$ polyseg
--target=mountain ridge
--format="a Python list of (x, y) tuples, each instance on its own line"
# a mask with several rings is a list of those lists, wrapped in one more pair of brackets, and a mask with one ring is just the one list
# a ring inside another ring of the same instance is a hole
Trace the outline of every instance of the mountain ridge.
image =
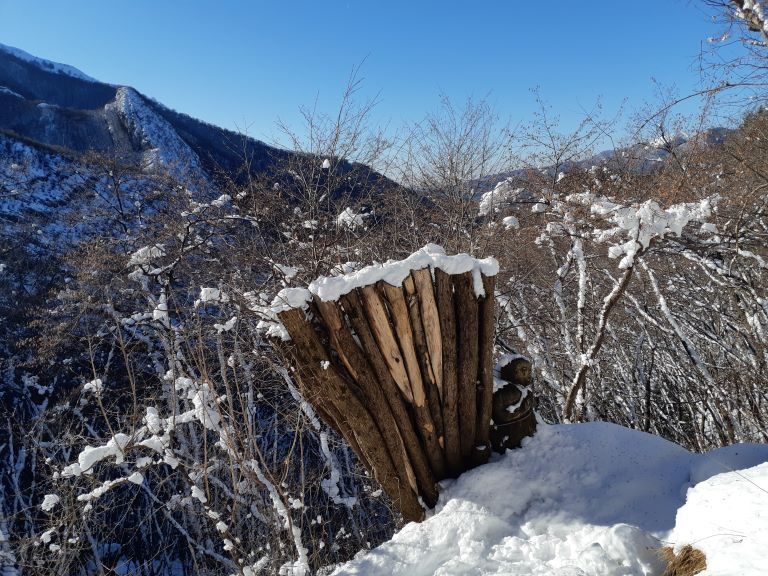
[[(261, 173), (291, 153), (255, 139), (201, 121), (166, 107), (130, 86), (107, 84), (87, 76), (76, 68), (42, 59), (12, 47), (0, 44), (0, 130), (9, 135), (15, 135), (43, 145), (58, 147), (78, 154), (97, 153), (138, 159), (147, 170), (175, 166), (174, 175), (214, 180), (218, 172), (235, 173), (248, 160), (252, 171)], [(186, 174), (191, 166), (193, 174)]]
[(35, 65), (53, 72), (66, 75), (83, 80), (91, 82), (99, 82), (98, 80), (85, 74), (75, 67), (34, 56), (26, 51), (0, 43), (0, 51), (10, 54), (19, 59), (35, 64)]

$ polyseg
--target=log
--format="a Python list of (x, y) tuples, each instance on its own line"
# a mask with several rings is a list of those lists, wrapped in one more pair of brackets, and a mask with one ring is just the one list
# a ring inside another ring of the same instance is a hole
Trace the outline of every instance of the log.
[[(466, 256), (444, 262), (442, 254), (435, 254), (426, 267), (415, 270), (411, 266), (400, 287), (388, 284), (389, 271), (373, 267), (352, 280), (357, 287), (362, 276), (369, 278), (368, 285), (355, 288), (335, 301), (324, 302), (316, 295), (308, 311), (274, 309), (296, 346), (278, 345), (285, 355), (292, 356), (296, 380), (304, 396), (349, 443), (407, 520), (422, 519), (424, 504), (432, 508), (438, 500), (437, 482), (449, 475), (455, 477), (470, 468), (488, 460), (491, 450), (510, 446), (531, 429), (532, 400), (520, 401), (525, 413), (512, 415), (514, 420), (489, 429), (498, 412), (500, 422), (513, 405), (513, 385), (494, 395), (493, 349), (495, 278), (479, 274), (485, 263), (477, 262), (474, 271), (455, 275), (431, 266), (452, 266), (451, 261), (464, 263)], [(486, 293), (478, 298), (475, 284), (481, 281)], [(402, 262), (392, 269), (400, 272)]]
[(293, 365), (292, 377), (297, 380), (298, 389), (303, 399), (309, 403), (324, 422), (349, 444), (365, 468), (373, 473), (372, 467), (359, 445), (355, 434), (346, 418), (334, 403), (327, 396), (322, 394), (322, 387), (318, 385), (312, 374), (304, 365), (304, 356), (293, 342), (286, 342), (276, 339), (272, 339), (271, 344)]
[(476, 397), (478, 370), (478, 304), (473, 285), (472, 274), (468, 272), (451, 277), (455, 292), (458, 345), (458, 406), (459, 426), (461, 441), (461, 453), (465, 467), (469, 465), (475, 439), (477, 416), (477, 402)]
[(394, 286), (384, 282), (379, 282), (376, 286), (384, 295), (387, 301), (394, 330), (405, 365), (413, 396), (413, 404), (418, 407), (426, 406), (426, 395), (415, 348), (409, 312), (402, 288)]
[(457, 351), (456, 323), (453, 290), (452, 282), (449, 275), (440, 269), (435, 269), (435, 280), (436, 296), (442, 340), (442, 353), (443, 385), (442, 410), (444, 429), (446, 464), (448, 472), (453, 478), (462, 472), (460, 434), (458, 419)]
[(440, 395), (434, 373), (429, 351), (418, 298), (415, 283), (411, 276), (403, 280), (403, 289), (405, 293), (410, 321), (410, 327), (413, 333), (413, 340), (419, 367), (424, 385), (424, 389), (431, 417), (434, 422), (439, 445), (444, 450), (444, 431)]
[[(331, 402), (326, 402), (326, 408), (317, 411), (324, 421), (337, 431), (341, 437), (348, 443), (363, 465), (371, 474), (375, 476), (375, 472), (365, 453), (360, 446), (355, 431), (351, 428), (349, 423), (346, 418), (336, 405)], [(312, 404), (316, 409), (319, 404)], [(298, 376), (300, 382), (302, 382), (301, 376)], [(337, 426), (334, 428), (334, 422)], [(304, 393), (302, 390), (302, 397)]]
[[(439, 480), (445, 477), (445, 469), (444, 456), (440, 445), (438, 431), (429, 408), (425, 389), (414, 345), (410, 317), (402, 288), (392, 286), (386, 283), (382, 282), (376, 286), (385, 296), (388, 302), (395, 334), (404, 359), (413, 396), (412, 408), (415, 418), (433, 474)], [(364, 299), (364, 304), (368, 313), (368, 304), (373, 297)], [(364, 294), (367, 288), (362, 288)]]
[[(346, 422), (335, 409), (331, 403), (325, 402), (321, 396), (317, 387), (312, 385), (303, 378), (299, 354), (294, 344), (277, 339), (272, 339), (271, 344), (287, 361), (289, 358), (294, 370), (292, 377), (297, 380), (298, 390), (302, 398), (311, 405), (313, 409), (325, 423), (333, 429), (340, 436), (346, 440), (352, 431), (345, 426)], [(356, 440), (353, 436), (349, 442), (355, 452), (359, 454)]]
[(370, 326), (389, 370), (395, 382), (403, 395), (409, 403), (413, 404), (414, 396), (405, 366), (404, 360), (389, 322), (383, 303), (374, 287), (369, 286), (360, 289), (361, 299), (365, 308)]
[(418, 496), (410, 487), (402, 472), (396, 469), (392, 458), (387, 449), (382, 434), (373, 417), (352, 391), (336, 366), (333, 364), (318, 335), (312, 326), (306, 319), (304, 311), (295, 309), (280, 312), (279, 317), (301, 354), (294, 354), (302, 380), (323, 401), (333, 405), (351, 429), (365, 460), (370, 466), (374, 476), (392, 499), (394, 504), (408, 520), (419, 521), (423, 518), (424, 512), (418, 500)]
[(389, 371), (382, 353), (379, 349), (365, 313), (364, 307), (357, 292), (351, 292), (340, 299), (348, 319), (358, 338), (365, 354), (372, 366), (398, 425), (404, 443), (412, 464), (420, 492), (426, 504), (431, 507), (435, 505), (437, 501), (436, 481), (429, 464), (425, 451), (418, 437), (404, 400), (396, 384)]
[(443, 370), (442, 337), (439, 315), (435, 298), (432, 276), (429, 269), (412, 270), (412, 275), (418, 295), (422, 322), (427, 339), (427, 344), (432, 370), (441, 400), (443, 395)]
[(481, 300), (479, 307), (479, 330), (478, 334), (479, 356), (477, 399), (477, 417), (475, 441), (475, 465), (481, 465), (488, 461), (491, 452), (490, 437), (490, 432), (493, 398), (493, 359), (495, 316), (495, 277), (488, 277), (483, 274), (482, 278), (485, 295)]
[(315, 297), (315, 303), (328, 329), (332, 345), (340, 359), (357, 382), (366, 400), (366, 408), (378, 417), (378, 425), (396, 469), (403, 470), (413, 490), (418, 493), (415, 475), (399, 431), (399, 423), (395, 418), (372, 369), (350, 331), (336, 302), (325, 302)]

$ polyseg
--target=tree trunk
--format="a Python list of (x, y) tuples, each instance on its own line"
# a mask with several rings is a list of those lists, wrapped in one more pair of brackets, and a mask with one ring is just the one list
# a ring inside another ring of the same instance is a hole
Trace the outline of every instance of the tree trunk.
[(478, 340), (479, 350), (479, 385), (477, 389), (477, 411), (478, 415), (475, 439), (475, 462), (478, 466), (488, 461), (491, 449), (489, 436), (492, 407), (493, 385), (493, 346), (495, 297), (494, 299), (495, 277), (482, 277), (485, 296), (480, 303), (480, 311)]
[(397, 423), (411, 461), (422, 496), (426, 504), (431, 507), (437, 502), (436, 480), (433, 474), (403, 398), (387, 367), (385, 360), (375, 341), (374, 337), (357, 293), (353, 292), (342, 297), (341, 302), (352, 326), (361, 344), (362, 349), (373, 368)]

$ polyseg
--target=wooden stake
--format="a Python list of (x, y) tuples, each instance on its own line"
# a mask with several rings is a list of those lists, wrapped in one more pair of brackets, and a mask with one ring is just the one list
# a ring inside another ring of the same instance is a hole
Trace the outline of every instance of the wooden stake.
[(457, 348), (456, 324), (453, 289), (449, 274), (439, 269), (435, 269), (435, 278), (436, 296), (442, 339), (443, 395), (442, 400), (442, 410), (444, 429), (446, 460), (449, 474), (454, 477), (462, 472), (460, 434), (458, 420)]
[(413, 341), (424, 385), (424, 389), (431, 417), (435, 425), (436, 432), (440, 446), (444, 450), (444, 432), (440, 394), (435, 379), (426, 337), (415, 285), (413, 278), (407, 277), (403, 282), (403, 289), (406, 295), (406, 300), (410, 321), (410, 327), (413, 333)]
[(336, 302), (324, 302), (315, 297), (316, 305), (328, 329), (332, 344), (337, 354), (359, 385), (367, 401), (366, 406), (378, 419), (378, 424), (396, 469), (404, 471), (414, 492), (419, 493), (412, 467), (399, 432), (399, 422), (395, 419), (374, 373), (345, 322)]
[(416, 407), (426, 406), (426, 395), (416, 353), (408, 307), (402, 289), (380, 281), (376, 286), (385, 296), (389, 305), (390, 314), (394, 330), (405, 365), (413, 396), (413, 402)]
[(488, 461), (491, 452), (490, 437), (490, 425), (492, 409), (493, 389), (493, 357), (495, 318), (495, 277), (488, 277), (483, 274), (482, 278), (485, 297), (480, 300), (479, 309), (479, 357), (477, 399), (477, 417), (475, 441), (475, 465), (479, 465)]
[(443, 369), (442, 336), (439, 315), (435, 298), (432, 276), (429, 269), (412, 270), (412, 275), (418, 295), (422, 322), (427, 341), (430, 361), (441, 400), (443, 395)]
[(473, 287), (472, 273), (468, 272), (463, 274), (455, 275), (451, 277), (455, 292), (458, 344), (458, 406), (459, 426), (461, 442), (461, 453), (465, 469), (470, 466), (470, 459), (474, 446), (477, 416), (477, 402), (476, 397), (478, 370), (478, 303)]
[(404, 360), (398, 346), (396, 338), (389, 323), (385, 309), (377, 291), (371, 285), (360, 289), (360, 292), (370, 326), (390, 372), (395, 382), (405, 398), (409, 403), (414, 404), (414, 396), (405, 366)]
[[(385, 294), (388, 302), (395, 334), (406, 365), (407, 372), (413, 393), (413, 411), (434, 476), (439, 480), (445, 478), (445, 466), (444, 457), (439, 440), (439, 432), (431, 415), (414, 345), (410, 318), (407, 304), (401, 288), (381, 282), (376, 286)], [(365, 299), (366, 311), (369, 300)]]

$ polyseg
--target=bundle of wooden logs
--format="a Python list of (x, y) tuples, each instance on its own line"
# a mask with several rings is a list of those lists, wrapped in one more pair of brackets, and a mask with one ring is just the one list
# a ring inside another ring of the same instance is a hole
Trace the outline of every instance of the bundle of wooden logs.
[(315, 294), (305, 307), (281, 310), (278, 316), (291, 341), (275, 343), (289, 360), (303, 396), (346, 441), (379, 482), (407, 521), (423, 519), (424, 506), (433, 507), (437, 501), (437, 481), (457, 475), (488, 460), (491, 450), (490, 435), (493, 387), (494, 299), (495, 277), (476, 270), (451, 274), (436, 266), (410, 270), (398, 286), (380, 279), (371, 285), (356, 286), (328, 301)]

